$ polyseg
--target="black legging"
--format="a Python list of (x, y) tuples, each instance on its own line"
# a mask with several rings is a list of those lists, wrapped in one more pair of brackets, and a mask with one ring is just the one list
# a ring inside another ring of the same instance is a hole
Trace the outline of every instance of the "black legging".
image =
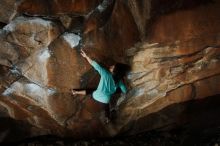
[(92, 94), (93, 93), (95, 89), (86, 89), (86, 93), (87, 95), (91, 95), (91, 96), (90, 96), (92, 100), (93, 100), (96, 105), (97, 103), (98, 108), (99, 106), (101, 111), (101, 108), (103, 110), (104, 108), (105, 112), (105, 116), (108, 118), (110, 118), (110, 108), (109, 103), (103, 103), (96, 100), (92, 97)]

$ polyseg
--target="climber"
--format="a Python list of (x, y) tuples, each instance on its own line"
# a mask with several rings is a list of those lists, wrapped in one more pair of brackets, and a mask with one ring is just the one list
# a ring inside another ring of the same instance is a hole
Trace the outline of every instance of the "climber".
[(118, 63), (114, 65), (110, 66), (108, 70), (104, 68), (95, 61), (93, 60), (89, 57), (87, 55), (82, 49), (81, 52), (82, 57), (84, 57), (99, 74), (101, 77), (98, 86), (96, 90), (92, 92), (88, 92), (87, 90), (82, 90), (78, 91), (76, 90), (72, 90), (72, 94), (74, 95), (78, 94), (79, 95), (86, 95), (92, 93), (91, 100), (93, 100), (95, 102), (95, 106), (97, 106), (102, 107), (99, 109), (104, 109), (105, 111), (105, 121), (107, 124), (110, 120), (111, 119), (110, 114), (109, 104), (111, 96), (115, 93), (118, 87), (120, 88), (123, 93), (127, 93), (127, 89), (124, 83), (123, 82), (123, 76), (125, 76), (125, 68), (123, 68), (123, 64)]

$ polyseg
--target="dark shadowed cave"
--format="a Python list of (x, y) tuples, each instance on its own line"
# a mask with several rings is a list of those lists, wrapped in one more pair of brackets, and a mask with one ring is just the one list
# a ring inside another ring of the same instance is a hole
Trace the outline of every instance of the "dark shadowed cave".
[[(220, 0), (214, 0), (91, 0), (0, 0), (0, 8), (0, 93), (0, 144), (25, 146), (46, 145), (107, 146), (143, 145), (150, 146), (201, 146), (220, 146), (220, 140), (220, 35)], [(130, 69), (125, 78), (128, 89), (126, 95), (116, 94), (111, 102), (116, 111), (114, 113), (114, 120), (107, 124), (103, 122), (103, 117), (96, 113), (96, 107), (88, 100), (89, 96), (71, 95), (70, 89), (87, 89), (96, 88), (100, 78), (98, 74), (80, 54), (80, 49), (84, 49), (89, 56), (107, 68), (114, 61), (129, 65)]]

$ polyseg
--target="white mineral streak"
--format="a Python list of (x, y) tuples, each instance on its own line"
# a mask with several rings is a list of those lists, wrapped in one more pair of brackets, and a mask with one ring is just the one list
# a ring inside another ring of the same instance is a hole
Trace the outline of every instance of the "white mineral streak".
[(26, 91), (30, 96), (37, 97), (35, 98), (41, 100), (43, 99), (54, 94), (55, 92), (56, 91), (51, 89), (45, 88), (44, 88), (36, 84), (32, 83), (27, 83), (29, 84), (25, 84), (24, 87), (24, 91)]
[(26, 24), (24, 23), (28, 24), (26, 23), (33, 24), (37, 24), (41, 25), (45, 27), (49, 27), (51, 25), (51, 21), (46, 20), (39, 18), (33, 18), (29, 19), (31, 18), (27, 18), (20, 16), (22, 17), (18, 17), (13, 21), (4, 27), (3, 30), (10, 31), (10, 32), (14, 31), (17, 25), (19, 26), (19, 24)]
[(2, 94), (4, 96), (8, 96), (14, 92), (15, 90), (13, 86), (14, 86), (14, 83), (11, 87), (6, 89)]
[(101, 5), (101, 4), (97, 6), (99, 7), (97, 7), (100, 12), (102, 12), (106, 9)]
[(15, 24), (14, 23), (10, 23), (4, 27), (3, 26), (3, 30), (11, 32), (15, 29)]
[(63, 36), (64, 40), (71, 46), (71, 48), (75, 47), (80, 43), (78, 42), (82, 39), (81, 38), (80, 36), (73, 33), (65, 33)]
[(39, 84), (43, 86), (46, 86), (48, 82), (47, 65), (48, 60), (50, 57), (50, 53), (48, 49), (49, 48), (45, 48), (33, 54), (33, 56), (29, 56), (31, 57), (27, 59), (27, 64), (25, 68), (22, 71), (25, 77), (26, 77), (30, 80)]
[(13, 83), (10, 87), (3, 92), (3, 95), (6, 96), (10, 96), (11, 94), (15, 94), (19, 96), (25, 97), (31, 99), (32, 99), (38, 103), (42, 104), (43, 106), (46, 102), (46, 98), (49, 96), (53, 95), (56, 91), (54, 89), (50, 89), (45, 87), (42, 87), (34, 83), (30, 83), (17, 81), (18, 82)]
[(35, 24), (39, 24), (45, 27), (47, 27), (51, 25), (51, 21), (46, 20), (39, 18), (35, 18), (28, 21), (28, 22), (32, 24), (32, 23)]
[(110, 5), (112, 1), (110, 0), (103, 0), (103, 2), (99, 5), (98, 5), (97, 9), (101, 12), (102, 12)]
[(38, 60), (40, 62), (47, 62), (47, 60), (50, 56), (50, 53), (47, 48), (43, 50), (39, 53)]
[(9, 41), (21, 46), (29, 47), (33, 49), (34, 48), (38, 49), (42, 47), (46, 47), (57, 37), (58, 33), (58, 26), (54, 23), (48, 20), (46, 20), (39, 18), (34, 18), (18, 17), (3, 28), (4, 31), (11, 34), (14, 37), (10, 38), (9, 37)]

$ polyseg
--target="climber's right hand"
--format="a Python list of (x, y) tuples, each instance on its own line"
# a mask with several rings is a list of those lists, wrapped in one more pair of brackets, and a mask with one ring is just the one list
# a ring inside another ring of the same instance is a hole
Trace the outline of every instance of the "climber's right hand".
[(71, 89), (72, 95), (77, 95), (77, 91), (72, 89), (72, 91)]
[(87, 58), (88, 57), (86, 53), (81, 49), (81, 53), (80, 54), (85, 58)]

